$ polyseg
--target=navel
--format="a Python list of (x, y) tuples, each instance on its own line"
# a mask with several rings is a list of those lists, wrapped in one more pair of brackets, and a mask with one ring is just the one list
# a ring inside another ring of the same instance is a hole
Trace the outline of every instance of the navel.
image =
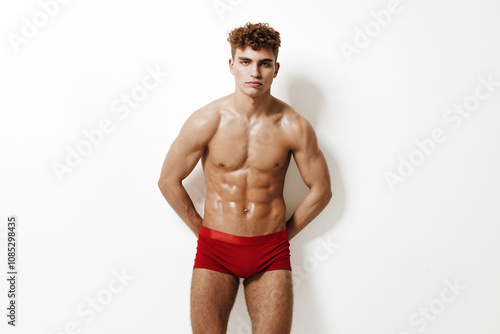
[(243, 210), (244, 213), (247, 214), (251, 214), (250, 212), (252, 211), (253, 212), (254, 207), (254, 203), (249, 203), (248, 207), (245, 207)]
[(219, 167), (223, 168), (224, 166), (225, 168), (225, 164), (223, 163), (219, 163)]
[(277, 163), (275, 164), (274, 165), (275, 168), (279, 167), (279, 164)]

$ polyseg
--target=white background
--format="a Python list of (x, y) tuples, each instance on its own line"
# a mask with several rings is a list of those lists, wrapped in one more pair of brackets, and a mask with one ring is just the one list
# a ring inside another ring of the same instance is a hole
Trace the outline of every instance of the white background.
[[(1, 2), (0, 8), (0, 60), (0, 166), (1, 268), (6, 268), (6, 216), (17, 214), (19, 233), (18, 327), (6, 326), (7, 281), (0, 281), (1, 333), (189, 333), (189, 290), (196, 239), (163, 198), (156, 185), (165, 155), (186, 118), (195, 110), (235, 89), (228, 65), (231, 50), (226, 40), (228, 31), (249, 22), (267, 22), (281, 33), (280, 72), (273, 85), (273, 95), (289, 103), (314, 126), (331, 172), (335, 196), (323, 213), (291, 242), (296, 289), (293, 333), (307, 334), (500, 333), (500, 277), (500, 174), (500, 87), (478, 88), (486, 98), (459, 124), (442, 118), (451, 107), (473, 99), (481, 77), (500, 82), (500, 3), (492, 0), (400, 0), (398, 11), (382, 28), (370, 13), (386, 10), (390, 1), (249, 1), (74, 0), (61, 5), (44, 23), (40, 2), (32, 1)], [(53, 163), (64, 164), (68, 152), (87, 140), (82, 132), (96, 129), (104, 118), (111, 120), (114, 129), (99, 139), (86, 156), (59, 180)], [(127, 115), (115, 112), (123, 94), (138, 93), (149, 68), (169, 73)], [(285, 191), (289, 216), (307, 192), (292, 161)], [(248, 319), (241, 289), (230, 320), (229, 333), (248, 334)], [(204, 187), (200, 165), (185, 182), (198, 208), (202, 205)], [(400, 161), (411, 157), (420, 164), (391, 190), (385, 173), (398, 173)], [(415, 142), (429, 139), (436, 128), (441, 128), (446, 139), (424, 155)], [(20, 44), (12, 43), (14, 35), (21, 39), (34, 15), (40, 27)], [(89, 298), (96, 298), (99, 310), (90, 321)], [(121, 287), (112, 274), (124, 271), (129, 277)], [(349, 57), (341, 50), (347, 43), (354, 47), (363, 45)], [(367, 27), (371, 29), (368, 42), (358, 35)], [(460, 285), (454, 294), (446, 284)], [(216, 3), (227, 4), (217, 11)]]

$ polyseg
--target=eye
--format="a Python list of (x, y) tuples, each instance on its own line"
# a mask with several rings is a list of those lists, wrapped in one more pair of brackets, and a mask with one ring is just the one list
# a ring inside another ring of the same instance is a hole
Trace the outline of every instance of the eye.
[(243, 65), (247, 65), (248, 63), (248, 61), (243, 61), (241, 62)]
[(271, 65), (268, 63), (262, 63), (263, 66), (269, 67)]

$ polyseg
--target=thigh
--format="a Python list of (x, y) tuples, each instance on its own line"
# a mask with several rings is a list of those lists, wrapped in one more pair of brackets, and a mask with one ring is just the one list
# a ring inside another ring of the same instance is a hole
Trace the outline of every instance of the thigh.
[(265, 334), (269, 333), (278, 334), (289, 334), (291, 330), (293, 307), (293, 289), (291, 272), (288, 270), (275, 270), (259, 273), (244, 280), (246, 304), (252, 321), (253, 334)]
[(239, 284), (239, 278), (234, 276), (206, 269), (196, 268), (193, 272), (191, 288), (191, 321), (194, 334), (221, 334), (226, 333), (226, 330), (230, 312), (233, 307)]

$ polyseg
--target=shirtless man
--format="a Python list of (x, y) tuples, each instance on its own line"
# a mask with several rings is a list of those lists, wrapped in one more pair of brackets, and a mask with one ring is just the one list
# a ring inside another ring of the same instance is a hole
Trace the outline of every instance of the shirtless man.
[[(229, 315), (234, 303), (240, 280), (243, 279), (245, 298), (254, 334), (285, 334), (291, 331), (293, 301), (289, 241), (317, 216), (326, 207), (332, 196), (330, 178), (326, 161), (318, 145), (315, 133), (310, 124), (287, 104), (271, 95), (270, 87), (280, 68), (277, 58), (280, 41), (280, 34), (266, 24), (249, 24), (233, 30), (229, 35), (232, 52), (229, 68), (235, 79), (235, 92), (215, 101), (192, 113), (183, 126), (166, 155), (158, 185), (166, 200), (198, 238), (198, 244), (191, 285), (191, 322), (194, 334), (226, 334)], [(285, 176), (292, 154), (304, 183), (311, 189), (287, 222), (285, 218), (286, 211), (283, 195)], [(206, 193), (204, 218), (198, 214), (182, 183), (201, 159), (206, 183)]]

